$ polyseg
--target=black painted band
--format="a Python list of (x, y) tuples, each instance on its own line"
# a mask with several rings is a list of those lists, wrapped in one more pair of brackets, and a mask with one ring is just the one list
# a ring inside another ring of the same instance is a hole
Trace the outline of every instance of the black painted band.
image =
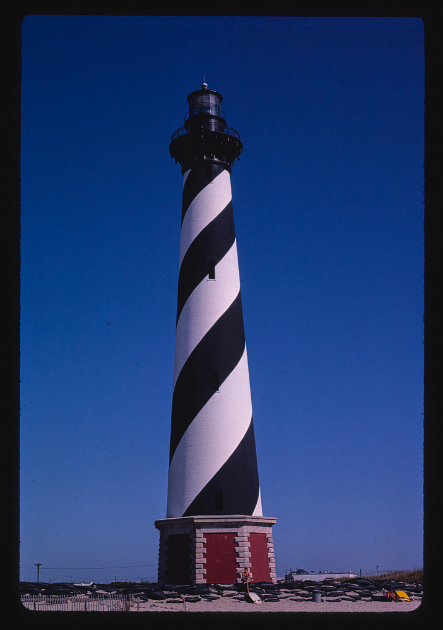
[(189, 206), (197, 195), (208, 185), (224, 170), (226, 170), (223, 166), (209, 163), (192, 168), (184, 184), (182, 202), (182, 216), (181, 221), (183, 224), (184, 217)]
[(188, 298), (201, 281), (208, 275), (208, 262), (209, 258), (217, 264), (231, 248), (235, 240), (235, 235), (232, 202), (229, 202), (225, 208), (206, 226), (192, 242), (183, 258), (179, 274), (177, 308), (177, 323), (181, 312)]

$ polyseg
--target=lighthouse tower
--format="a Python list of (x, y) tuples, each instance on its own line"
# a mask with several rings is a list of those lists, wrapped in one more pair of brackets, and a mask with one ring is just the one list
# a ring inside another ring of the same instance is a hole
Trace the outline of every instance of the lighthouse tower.
[(272, 526), (277, 519), (263, 517), (256, 454), (247, 356), (245, 340), (230, 177), (232, 165), (243, 149), (238, 132), (227, 124), (221, 105), (223, 97), (203, 83), (202, 89), (189, 93), (184, 125), (173, 134), (169, 148), (172, 157), (182, 166), (183, 190), (171, 430), (167, 509), (166, 519), (156, 521), (155, 525), (160, 531), (159, 582), (181, 584), (240, 582), (244, 568), (248, 568), (253, 581), (276, 581), (272, 535)]

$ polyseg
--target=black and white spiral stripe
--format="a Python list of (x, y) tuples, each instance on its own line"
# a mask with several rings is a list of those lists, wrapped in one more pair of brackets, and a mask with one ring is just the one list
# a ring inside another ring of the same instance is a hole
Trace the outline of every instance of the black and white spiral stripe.
[[(215, 513), (215, 494), (222, 492), (224, 514), (262, 515), (253, 424), (249, 376), (245, 341), (229, 170), (217, 165), (205, 164), (184, 172), (182, 221), (173, 392), (167, 518)], [(208, 275), (208, 261), (215, 263), (215, 279), (211, 280)], [(211, 377), (216, 371), (220, 388), (216, 392)]]

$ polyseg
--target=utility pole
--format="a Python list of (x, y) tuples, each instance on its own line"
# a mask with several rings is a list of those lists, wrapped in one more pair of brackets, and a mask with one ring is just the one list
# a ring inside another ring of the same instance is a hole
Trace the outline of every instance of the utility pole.
[(34, 563), (37, 568), (37, 583), (39, 583), (39, 569), (42, 563)]

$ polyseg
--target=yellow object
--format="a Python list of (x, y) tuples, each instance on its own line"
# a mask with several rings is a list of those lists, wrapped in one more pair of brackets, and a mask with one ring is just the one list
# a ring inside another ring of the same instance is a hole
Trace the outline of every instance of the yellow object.
[(410, 597), (403, 591), (399, 590), (396, 591), (395, 591), (400, 600), (406, 601), (410, 601)]

